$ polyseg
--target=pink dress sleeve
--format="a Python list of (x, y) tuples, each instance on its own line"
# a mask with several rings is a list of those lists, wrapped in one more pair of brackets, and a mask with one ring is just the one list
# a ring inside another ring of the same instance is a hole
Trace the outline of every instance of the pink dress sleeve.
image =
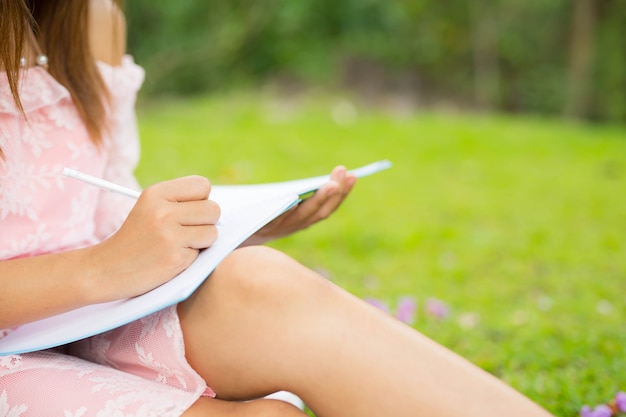
[[(103, 175), (105, 179), (132, 189), (140, 190), (140, 187), (134, 175), (134, 171), (139, 161), (139, 138), (135, 110), (136, 95), (144, 79), (144, 70), (135, 64), (130, 56), (126, 56), (119, 67), (113, 67), (103, 63), (98, 64), (105, 82), (111, 91), (112, 99), (111, 117), (112, 121), (111, 137), (107, 144), (108, 148), (107, 159)], [(95, 216), (96, 234), (99, 239), (104, 239), (119, 228), (133, 206), (135, 202), (132, 198), (101, 190)]]

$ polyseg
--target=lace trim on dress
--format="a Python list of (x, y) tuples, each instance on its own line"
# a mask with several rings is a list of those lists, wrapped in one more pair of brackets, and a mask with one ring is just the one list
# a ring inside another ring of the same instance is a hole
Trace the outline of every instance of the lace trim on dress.
[(128, 96), (134, 97), (143, 83), (145, 77), (145, 73), (144, 69), (136, 64), (131, 55), (125, 55), (122, 59), (120, 66), (113, 66), (100, 61), (96, 62), (105, 83), (115, 98), (120, 98)]
[[(46, 106), (53, 105), (65, 98), (70, 98), (69, 91), (59, 83), (44, 69), (40, 67), (33, 67), (20, 71), (20, 77), (18, 90), (24, 111), (28, 114)], [(0, 75), (0, 112), (5, 113), (19, 115), (20, 113), (15, 103), (9, 87), (8, 79), (4, 71)]]

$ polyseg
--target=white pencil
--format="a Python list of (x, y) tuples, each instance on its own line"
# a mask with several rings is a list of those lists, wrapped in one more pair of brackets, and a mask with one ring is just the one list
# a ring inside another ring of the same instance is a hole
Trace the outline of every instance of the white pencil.
[(97, 177), (92, 176), (81, 172), (75, 169), (65, 167), (63, 171), (63, 175), (73, 178), (109, 191), (121, 194), (135, 199), (139, 198), (141, 193), (139, 191), (133, 190)]
[[(88, 184), (96, 186), (102, 189), (121, 194), (136, 199), (138, 199), (141, 193), (139, 192), (111, 182), (82, 172), (71, 168), (65, 167), (62, 175), (82, 181)], [(221, 221), (217, 221), (216, 223), (217, 227), (222, 225)]]

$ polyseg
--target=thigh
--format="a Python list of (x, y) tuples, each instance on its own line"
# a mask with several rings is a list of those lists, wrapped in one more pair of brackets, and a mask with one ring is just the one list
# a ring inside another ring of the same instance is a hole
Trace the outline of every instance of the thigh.
[(261, 397), (283, 389), (301, 396), (302, 381), (295, 370), (312, 364), (302, 363), (303, 353), (311, 351), (318, 343), (317, 338), (312, 337), (311, 326), (327, 328), (328, 320), (317, 320), (320, 305), (335, 303), (328, 298), (337, 291), (330, 283), (285, 255), (269, 248), (259, 247), (247, 247), (233, 252), (189, 299), (177, 306), (184, 336), (186, 357), (190, 364), (214, 390), (219, 398), (230, 400), (244, 400)]
[(182, 417), (306, 417), (306, 414), (294, 406), (286, 402), (278, 400), (262, 399), (245, 402), (234, 402), (221, 400), (213, 398), (202, 397), (184, 413)]

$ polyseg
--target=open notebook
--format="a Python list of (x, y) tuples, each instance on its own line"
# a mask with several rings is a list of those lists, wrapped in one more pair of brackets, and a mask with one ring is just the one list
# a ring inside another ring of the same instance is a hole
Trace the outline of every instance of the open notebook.
[[(293, 181), (252, 185), (212, 186), (211, 198), (220, 205), (221, 211), (218, 240), (209, 248), (202, 251), (194, 262), (184, 271), (168, 282), (140, 296), (111, 302), (87, 306), (21, 326), (0, 339), (0, 355), (16, 354), (45, 349), (65, 344), (116, 328), (186, 299), (194, 292), (225, 257), (258, 230), (266, 224), (299, 202), (303, 196), (315, 191), (328, 182), (330, 176), (321, 176)], [(358, 177), (366, 176), (392, 166), (389, 161), (379, 161), (351, 171)]]

